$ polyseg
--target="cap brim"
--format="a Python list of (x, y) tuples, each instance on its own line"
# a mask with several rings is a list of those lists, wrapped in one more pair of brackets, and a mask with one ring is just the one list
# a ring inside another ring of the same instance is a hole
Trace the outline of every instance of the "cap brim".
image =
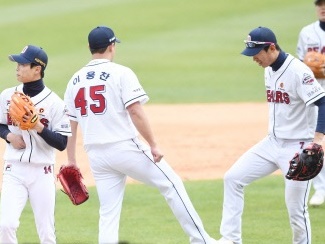
[(240, 53), (247, 56), (254, 56), (260, 52), (264, 47), (263, 45), (263, 47), (247, 48), (243, 51)]
[(9, 55), (8, 57), (10, 61), (16, 62), (22, 64), (32, 63), (29, 61), (31, 60), (29, 60), (25, 58), (20, 55)]

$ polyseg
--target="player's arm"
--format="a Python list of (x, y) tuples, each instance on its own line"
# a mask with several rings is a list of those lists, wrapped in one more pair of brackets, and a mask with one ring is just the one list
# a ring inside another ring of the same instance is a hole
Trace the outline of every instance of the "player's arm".
[[(50, 130), (41, 123), (39, 119), (36, 124), (33, 128), (37, 133), (46, 143), (52, 147), (58, 149), (56, 150), (62, 151), (66, 148), (67, 144), (67, 136), (61, 134)], [(31, 111), (26, 110), (26, 115), (25, 113), (24, 117), (26, 120), (30, 120), (30, 119), (33, 115), (31, 112)]]
[(8, 134), (11, 132), (8, 127), (8, 125), (2, 124), (0, 124), (0, 137), (6, 141), (8, 144), (9, 142), (7, 139)]
[(15, 134), (10, 131), (8, 127), (8, 125), (2, 124), (0, 124), (0, 137), (4, 139), (7, 143), (11, 143), (12, 147), (16, 149), (23, 149), (27, 146), (26, 145), (23, 139), (22, 135)]
[(76, 165), (76, 150), (77, 134), (78, 122), (71, 120), (70, 119), (71, 130), (72, 136), (68, 137), (67, 146), (67, 155), (68, 165)]
[(42, 128), (44, 129), (40, 132), (38, 132), (38, 135), (43, 138), (46, 143), (54, 148), (55, 148), (60, 151), (64, 151), (62, 150), (66, 149), (67, 143), (67, 136), (61, 134), (56, 132), (52, 131), (45, 127)]
[[(13, 148), (18, 149), (23, 149), (27, 146), (26, 145), (21, 134), (15, 134), (11, 132), (7, 124), (7, 117), (2, 117), (0, 119), (2, 122), (0, 125), (0, 137), (6, 141), (8, 143), (10, 143)], [(2, 92), (0, 98), (2, 106), (4, 104), (6, 104), (6, 97)], [(7, 108), (0, 106), (1, 114), (5, 115), (6, 113), (2, 111), (7, 111)]]
[(46, 143), (52, 147), (58, 149), (56, 150), (62, 151), (66, 148), (67, 144), (67, 136), (61, 134), (50, 130), (46, 127), (45, 127), (39, 120), (33, 129), (37, 131), (37, 133)]
[(321, 145), (324, 137), (325, 131), (325, 97), (323, 97), (321, 98), (315, 102), (314, 103), (317, 107), (318, 105), (318, 114), (316, 130), (313, 142)]
[(141, 135), (147, 142), (151, 148), (151, 152), (154, 158), (154, 162), (159, 162), (163, 156), (156, 142), (148, 119), (146, 115), (140, 102), (135, 102), (127, 107), (127, 109), (134, 125)]

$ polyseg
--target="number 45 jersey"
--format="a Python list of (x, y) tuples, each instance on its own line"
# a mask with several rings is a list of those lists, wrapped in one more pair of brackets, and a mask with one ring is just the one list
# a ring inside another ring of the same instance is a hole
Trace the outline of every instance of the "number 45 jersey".
[(79, 123), (81, 128), (84, 141), (84, 145), (101, 144), (111, 143), (125, 140), (136, 137), (138, 133), (132, 122), (126, 109), (131, 104), (137, 102), (143, 104), (147, 102), (149, 98), (140, 83), (136, 75), (130, 68), (117, 64), (106, 59), (94, 59), (74, 74), (68, 83), (64, 97), (67, 108), (67, 112), (70, 119)]

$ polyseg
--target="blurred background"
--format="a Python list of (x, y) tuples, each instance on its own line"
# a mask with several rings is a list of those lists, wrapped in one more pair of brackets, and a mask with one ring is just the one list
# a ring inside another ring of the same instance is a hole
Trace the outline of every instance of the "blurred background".
[(49, 56), (49, 62), (45, 76), (45, 83), (62, 97), (67, 83), (73, 74), (90, 60), (87, 37), (90, 30), (99, 25), (110, 26), (122, 43), (118, 45), (115, 62), (128, 66), (134, 70), (151, 99), (151, 103), (198, 103), (264, 101), (263, 70), (248, 58), (239, 54), (244, 48), (243, 41), (251, 30), (259, 26), (269, 27), (275, 32), (282, 49), (295, 55), (298, 35), (302, 27), (316, 20), (315, 8), (313, 0), (256, 0), (234, 1), (208, 0), (199, 1), (194, 0), (78, 0), (0, 0), (0, 11), (1, 44), (0, 49), (0, 90), (18, 84), (15, 75), (16, 64), (9, 61), (7, 55), (19, 53), (26, 44), (42, 46)]

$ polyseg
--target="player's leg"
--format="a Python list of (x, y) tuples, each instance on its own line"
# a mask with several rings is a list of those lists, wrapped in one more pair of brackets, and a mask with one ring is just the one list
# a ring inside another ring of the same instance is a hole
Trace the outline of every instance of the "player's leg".
[[(166, 200), (171, 209), (184, 231), (189, 237), (191, 243), (206, 243), (208, 244), (212, 242), (211, 238), (205, 230), (203, 224), (192, 203), (180, 178), (168, 164), (163, 160), (156, 164), (153, 161), (150, 149), (147, 145), (137, 140), (126, 142), (123, 148), (115, 148), (114, 152), (117, 155), (125, 155), (124, 160), (115, 165), (115, 169), (125, 173), (131, 177), (148, 185), (158, 188), (159, 190)], [(112, 154), (112, 161), (114, 157)]]
[[(298, 244), (311, 243), (311, 229), (309, 216), (308, 209), (308, 198), (310, 190), (311, 181), (297, 181), (289, 180), (285, 179), (285, 200), (289, 216), (290, 223), (293, 234), (293, 243)], [(282, 148), (281, 157), (279, 157), (279, 166), (281, 170), (284, 175), (288, 172), (289, 166), (288, 162), (292, 159), (295, 153), (301, 151), (301, 142), (287, 142)], [(309, 144), (309, 142), (305, 142), (305, 145)]]
[[(100, 211), (98, 243), (118, 243), (119, 239), (119, 225), (122, 205), (125, 189), (126, 175), (111, 168), (110, 161), (114, 160), (107, 149), (109, 147), (105, 145), (104, 146), (88, 147), (88, 154), (90, 165), (96, 184), (96, 189), (98, 194), (100, 205)], [(120, 161), (117, 157), (116, 162), (119, 163)], [(123, 155), (119, 155), (121, 158)]]
[(223, 239), (230, 240), (237, 244), (242, 244), (241, 230), (242, 220), (242, 215), (244, 207), (244, 187), (256, 180), (270, 174), (279, 168), (273, 163), (275, 155), (274, 145), (273, 145), (268, 137), (264, 139), (241, 156), (235, 163), (226, 173), (224, 177), (224, 194), (222, 218), (220, 229), (221, 234)]
[[(319, 206), (325, 203), (325, 167), (323, 167), (320, 173), (312, 180), (314, 191), (315, 191), (309, 202), (310, 205), (313, 206)], [(325, 90), (325, 79), (319, 79), (318, 81), (322, 86)], [(325, 146), (325, 139), (324, 138), (322, 145), (324, 149)]]
[(288, 211), (290, 222), (293, 234), (293, 243), (301, 244), (306, 243), (311, 243), (311, 227), (308, 209), (308, 199), (311, 182), (309, 181), (305, 181), (301, 182), (285, 180), (285, 198), (286, 204)]
[(5, 163), (4, 166), (3, 178), (1, 194), (0, 213), (0, 243), (9, 243), (13, 244), (18, 243), (16, 235), (17, 228), (19, 227), (19, 219), (26, 203), (28, 198), (28, 193), (21, 179), (23, 169), (19, 169), (20, 165), (15, 164), (13, 165)]
[(315, 192), (308, 203), (312, 206), (318, 206), (324, 204), (325, 200), (325, 167), (323, 167), (320, 173), (312, 180), (313, 182), (313, 187), (315, 191)]
[(33, 211), (36, 227), (40, 241), (40, 243), (54, 244), (56, 243), (55, 226), (54, 214), (55, 208), (55, 195), (56, 191), (55, 184), (54, 170), (53, 166), (35, 166), (31, 165), (30, 168), (29, 175), (32, 180), (30, 181), (28, 186), (30, 203)]
[(101, 180), (96, 180), (96, 186), (100, 203), (100, 208), (99, 215), (100, 213), (99, 228), (99, 243), (118, 243), (119, 237), (119, 225), (122, 206), (125, 188), (126, 177), (125, 175), (117, 174), (116, 176), (112, 175), (109, 178)]

